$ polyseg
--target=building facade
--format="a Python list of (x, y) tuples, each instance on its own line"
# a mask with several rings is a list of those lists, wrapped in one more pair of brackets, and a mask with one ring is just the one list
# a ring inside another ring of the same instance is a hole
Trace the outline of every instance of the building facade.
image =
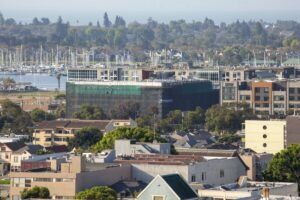
[(274, 154), (284, 149), (293, 144), (300, 144), (300, 136), (299, 132), (300, 116), (289, 116), (284, 120), (245, 120), (245, 147), (253, 150), (257, 153), (269, 153)]
[(119, 127), (134, 127), (137, 125), (135, 121), (131, 120), (89, 120), (67, 119), (62, 120), (44, 121), (38, 124), (37, 128), (33, 131), (33, 143), (41, 145), (45, 147), (61, 145), (68, 145), (68, 140), (74, 137), (75, 132), (80, 130), (85, 127), (93, 127), (97, 128), (102, 131), (103, 134), (107, 132), (111, 131)]
[[(39, 172), (34, 172), (28, 169), (28, 167), (20, 172), (11, 172), (10, 175), (11, 182), (10, 187), (10, 199), (15, 200), (20, 200), (20, 192), (26, 189), (30, 189), (35, 186), (46, 187), (49, 189), (50, 195), (53, 199), (73, 199), (76, 193), (89, 188), (100, 185), (105, 186), (111, 185), (123, 179), (129, 179), (131, 175), (130, 166), (101, 167), (89, 168), (83, 157), (79, 156), (74, 156), (69, 163), (64, 159), (59, 159), (49, 160), (45, 162), (28, 162), (23, 165), (30, 166), (40, 166)], [(41, 166), (46, 166), (45, 168), (41, 168)]]
[(281, 81), (277, 80), (278, 81), (258, 81), (242, 82), (238, 81), (234, 82), (222, 82), (220, 89), (220, 104), (228, 104), (245, 103), (249, 105), (253, 110), (256, 114), (271, 115), (285, 115), (289, 113), (298, 112), (300, 111), (300, 81), (294, 80), (285, 80)]
[(158, 108), (159, 113), (156, 117), (161, 118), (167, 115), (171, 111), (177, 109), (184, 111), (193, 110), (198, 106), (206, 109), (212, 105), (218, 103), (218, 91), (213, 89), (211, 82), (206, 80), (198, 80), (176, 81), (166, 80), (164, 81), (131, 82), (127, 81), (91, 82), (67, 82), (66, 90), (67, 98), (67, 116), (72, 116), (73, 113), (79, 111), (82, 105), (86, 104), (91, 105), (95, 105), (101, 107), (106, 113), (110, 113), (111, 109), (117, 106), (130, 102), (139, 104), (140, 109), (137, 115), (141, 116), (149, 113), (152, 106)]

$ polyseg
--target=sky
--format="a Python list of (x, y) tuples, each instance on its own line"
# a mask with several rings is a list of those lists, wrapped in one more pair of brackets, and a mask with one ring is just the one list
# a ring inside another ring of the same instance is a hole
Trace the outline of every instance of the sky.
[(218, 23), (223, 22), (230, 22), (238, 20), (263, 20), (271, 22), (278, 20), (300, 20), (300, 0), (0, 0), (0, 10), (6, 18), (12, 17), (19, 21), (29, 23), (35, 17), (47, 17), (54, 21), (61, 15), (64, 20), (74, 24), (86, 24), (90, 21), (94, 23), (98, 20), (102, 22), (104, 12), (108, 13), (113, 22), (115, 15), (120, 15), (128, 22), (136, 21), (145, 23), (150, 16), (155, 20), (166, 23), (172, 20), (184, 19), (188, 21), (197, 20), (201, 21), (206, 17), (213, 19)]

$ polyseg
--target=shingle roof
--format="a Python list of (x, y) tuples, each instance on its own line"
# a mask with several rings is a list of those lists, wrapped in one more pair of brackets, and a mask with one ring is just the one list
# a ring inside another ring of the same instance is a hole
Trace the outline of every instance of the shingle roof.
[(67, 152), (69, 151), (67, 147), (68, 146), (62, 145), (57, 145), (53, 146), (45, 147), (46, 150), (56, 153), (60, 153)]
[(178, 196), (181, 200), (196, 198), (198, 197), (197, 195), (191, 188), (183, 179), (180, 175), (176, 174), (171, 174), (167, 175), (163, 175), (161, 176), (165, 181), (172, 189)]
[(5, 143), (6, 146), (13, 151), (16, 151), (26, 146), (24, 143), (25, 142), (17, 141), (15, 142), (13, 142)]

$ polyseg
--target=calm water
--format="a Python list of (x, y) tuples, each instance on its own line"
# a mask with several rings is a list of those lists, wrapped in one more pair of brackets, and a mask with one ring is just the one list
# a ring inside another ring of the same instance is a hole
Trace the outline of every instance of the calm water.
[[(8, 77), (12, 78), (17, 82), (31, 82), (32, 84), (32, 86), (34, 86), (40, 89), (49, 90), (54, 90), (58, 88), (58, 80), (57, 80), (55, 75), (51, 76), (47, 74), (34, 74), (16, 75), (6, 75), (0, 74), (0, 78)], [(65, 76), (61, 76), (60, 83), (60, 90), (65, 91), (67, 77)]]

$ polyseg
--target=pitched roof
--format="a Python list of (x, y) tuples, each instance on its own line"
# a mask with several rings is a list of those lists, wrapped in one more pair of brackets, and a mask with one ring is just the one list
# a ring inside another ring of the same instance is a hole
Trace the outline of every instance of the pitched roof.
[(36, 145), (30, 144), (31, 145), (27, 145), (27, 149), (26, 150), (31, 154), (36, 154), (38, 150), (44, 149), (42, 148), (44, 147), (40, 145)]
[(26, 146), (24, 142), (18, 141), (14, 142), (11, 142), (3, 144), (5, 145), (10, 149), (13, 151), (16, 151)]
[(143, 190), (147, 185), (147, 184), (141, 181), (129, 180), (121, 180), (110, 186), (110, 187), (116, 191), (119, 196), (126, 197), (134, 197), (134, 193)]
[(88, 120), (70, 119), (66, 119), (64, 120), (60, 120), (44, 121), (38, 124), (37, 127), (39, 129), (45, 129), (64, 128), (74, 128), (93, 127), (100, 128), (98, 129), (104, 130), (106, 126), (110, 123), (110, 120)]
[(197, 194), (193, 191), (193, 190), (183, 179), (179, 174), (170, 174), (168, 175), (163, 175), (161, 176), (165, 181), (172, 189), (178, 196), (179, 198), (183, 200), (187, 199), (198, 198)]
[(68, 146), (62, 145), (55, 145), (53, 146), (45, 147), (46, 150), (56, 153), (69, 152), (68, 148), (66, 147)]

